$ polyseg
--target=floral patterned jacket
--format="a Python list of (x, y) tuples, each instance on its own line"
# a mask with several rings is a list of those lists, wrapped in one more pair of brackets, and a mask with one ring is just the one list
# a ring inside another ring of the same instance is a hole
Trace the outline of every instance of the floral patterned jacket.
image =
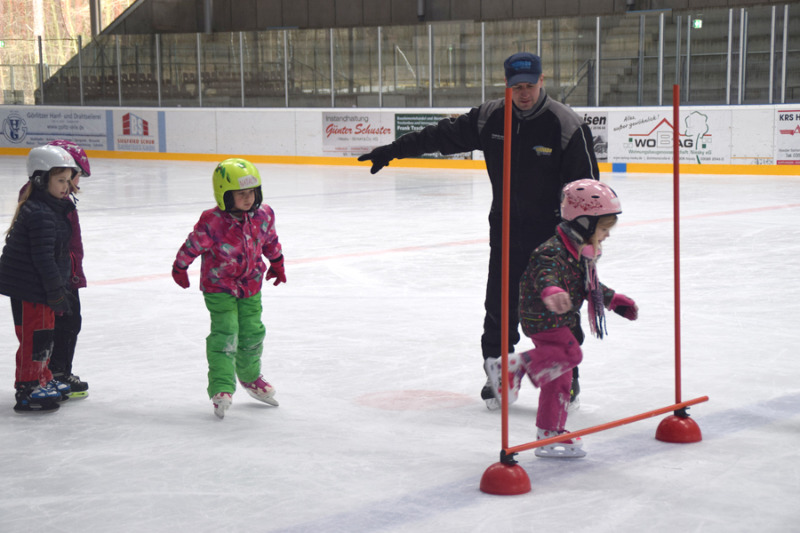
[(244, 213), (238, 218), (216, 207), (203, 212), (195, 227), (179, 250), (176, 259), (176, 264), (181, 267), (188, 267), (197, 257), (201, 256), (201, 271), (200, 290), (209, 293), (227, 293), (239, 298), (251, 297), (261, 290), (264, 275), (267, 269), (262, 254), (271, 260), (277, 260), (283, 253), (275, 228), (274, 211), (263, 203), (254, 213)]
[[(530, 336), (545, 330), (561, 327), (568, 327), (580, 342), (584, 338), (580, 324), (580, 309), (587, 296), (587, 291), (585, 283), (586, 267), (583, 261), (578, 257), (577, 248), (558, 227), (557, 234), (534, 250), (527, 267), (520, 281), (520, 321), (524, 334)], [(559, 287), (569, 294), (572, 304), (572, 310), (560, 315), (550, 311), (544, 305), (541, 296), (546, 287)], [(604, 307), (608, 307), (615, 292), (601, 283)]]

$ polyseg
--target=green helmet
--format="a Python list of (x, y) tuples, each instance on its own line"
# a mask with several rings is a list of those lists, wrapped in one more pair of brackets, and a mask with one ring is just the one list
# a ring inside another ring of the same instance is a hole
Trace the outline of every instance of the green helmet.
[(260, 205), (262, 200), (261, 191), (261, 180), (259, 172), (252, 163), (243, 159), (235, 158), (223, 160), (215, 169), (212, 178), (215, 199), (220, 209), (230, 211), (233, 207), (233, 199), (229, 192), (239, 190), (256, 188), (256, 201), (252, 209), (257, 209)]

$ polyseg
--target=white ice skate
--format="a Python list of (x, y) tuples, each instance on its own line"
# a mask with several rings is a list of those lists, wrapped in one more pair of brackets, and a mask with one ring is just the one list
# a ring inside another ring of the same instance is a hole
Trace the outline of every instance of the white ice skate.
[(485, 402), (486, 405), (489, 410), (496, 410), (501, 408), (501, 400), (495, 396), (491, 383), (491, 378), (487, 377), (487, 380), (483, 387), (481, 391), (481, 397)]
[(568, 437), (569, 433), (566, 429), (559, 432), (546, 430), (537, 428), (537, 440), (549, 438), (559, 435), (565, 435), (565, 440), (537, 448), (534, 453), (537, 457), (548, 458), (581, 458), (586, 456), (586, 452), (582, 448), (582, 441), (580, 437)]
[(273, 397), (277, 391), (260, 375), (254, 382), (240, 382), (243, 388), (247, 391), (249, 395), (258, 400), (273, 406), (278, 406), (279, 402)]
[(222, 392), (216, 394), (212, 397), (212, 401), (214, 409), (214, 413), (218, 418), (223, 419), (226, 412), (232, 403), (232, 393)]
[[(484, 398), (487, 406), (490, 410), (500, 409), (502, 394), (501, 390), (502, 358), (487, 358), (484, 363), (484, 367), (488, 377), (487, 385), (489, 383), (495, 398)], [(521, 384), (523, 373), (519, 363), (519, 358), (514, 354), (509, 354), (509, 361), (508, 365), (509, 373), (512, 376), (508, 393), (508, 400), (510, 405), (517, 401)]]

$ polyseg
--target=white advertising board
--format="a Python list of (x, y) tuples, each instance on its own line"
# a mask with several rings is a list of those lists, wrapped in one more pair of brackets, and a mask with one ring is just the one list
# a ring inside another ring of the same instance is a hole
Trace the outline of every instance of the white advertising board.
[(91, 108), (61, 108), (18, 106), (0, 106), (0, 123), (2, 127), (0, 138), (0, 147), (29, 148), (42, 145), (54, 139), (66, 139), (75, 142), (88, 149), (106, 150), (109, 143), (108, 132), (108, 112), (102, 109)]
[[(671, 163), (673, 158), (674, 127), (671, 108), (652, 108), (609, 112), (609, 160), (613, 162), (640, 163)], [(680, 121), (677, 125), (680, 163), (705, 164), (729, 164), (731, 152), (730, 121), (730, 110), (701, 109), (687, 110), (680, 111)]]
[(216, 113), (209, 110), (197, 110), (185, 109), (173, 109), (165, 110), (165, 127), (163, 133), (165, 138), (167, 152), (172, 153), (217, 154), (217, 130)]
[(775, 149), (775, 162), (779, 165), (800, 165), (800, 106), (792, 106), (790, 107), (779, 107), (776, 111), (776, 116), (775, 139), (774, 143)]
[(394, 123), (394, 113), (375, 112), (371, 111), (367, 112), (342, 110), (343, 111), (326, 111), (322, 113), (322, 155), (335, 155), (352, 157), (361, 155), (370, 151), (377, 146), (390, 143), (395, 140)]
[[(356, 157), (395, 140), (402, 133), (466, 111), (454, 108), (335, 109), (108, 108), (0, 105), (0, 148), (31, 148), (59, 138), (74, 141), (88, 150), (186, 154), (224, 154), (301, 157)], [(677, 126), (681, 164), (792, 165), (800, 173), (800, 106), (792, 104), (748, 106), (683, 106)], [(595, 151), (599, 162), (668, 164), (672, 162), (673, 127), (671, 106), (633, 108), (573, 108), (591, 129), (596, 145)], [(471, 157), (482, 159), (481, 152), (474, 152)]]
[(268, 111), (259, 109), (215, 109), (216, 152), (223, 154), (236, 154), (243, 155), (250, 154), (283, 156), (296, 154), (296, 130), (295, 111), (282, 109)]
[(152, 110), (139, 108), (135, 110), (114, 110), (110, 112), (111, 118), (108, 125), (110, 141), (108, 150), (157, 153), (155, 152), (166, 152), (166, 143), (164, 134), (165, 126), (165, 119), (163, 111)]

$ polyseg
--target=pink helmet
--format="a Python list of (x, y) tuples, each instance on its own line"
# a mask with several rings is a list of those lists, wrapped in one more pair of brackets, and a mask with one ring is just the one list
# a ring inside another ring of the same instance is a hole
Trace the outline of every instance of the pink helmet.
[(561, 218), (569, 223), (586, 239), (590, 238), (594, 233), (599, 216), (621, 214), (621, 205), (617, 195), (609, 186), (599, 181), (591, 179), (581, 179), (567, 184), (562, 190), (561, 213)]
[(49, 145), (58, 146), (66, 150), (73, 158), (80, 169), (82, 177), (90, 177), (90, 166), (88, 158), (83, 149), (78, 145), (70, 141), (58, 139), (60, 140), (54, 140), (48, 143)]

